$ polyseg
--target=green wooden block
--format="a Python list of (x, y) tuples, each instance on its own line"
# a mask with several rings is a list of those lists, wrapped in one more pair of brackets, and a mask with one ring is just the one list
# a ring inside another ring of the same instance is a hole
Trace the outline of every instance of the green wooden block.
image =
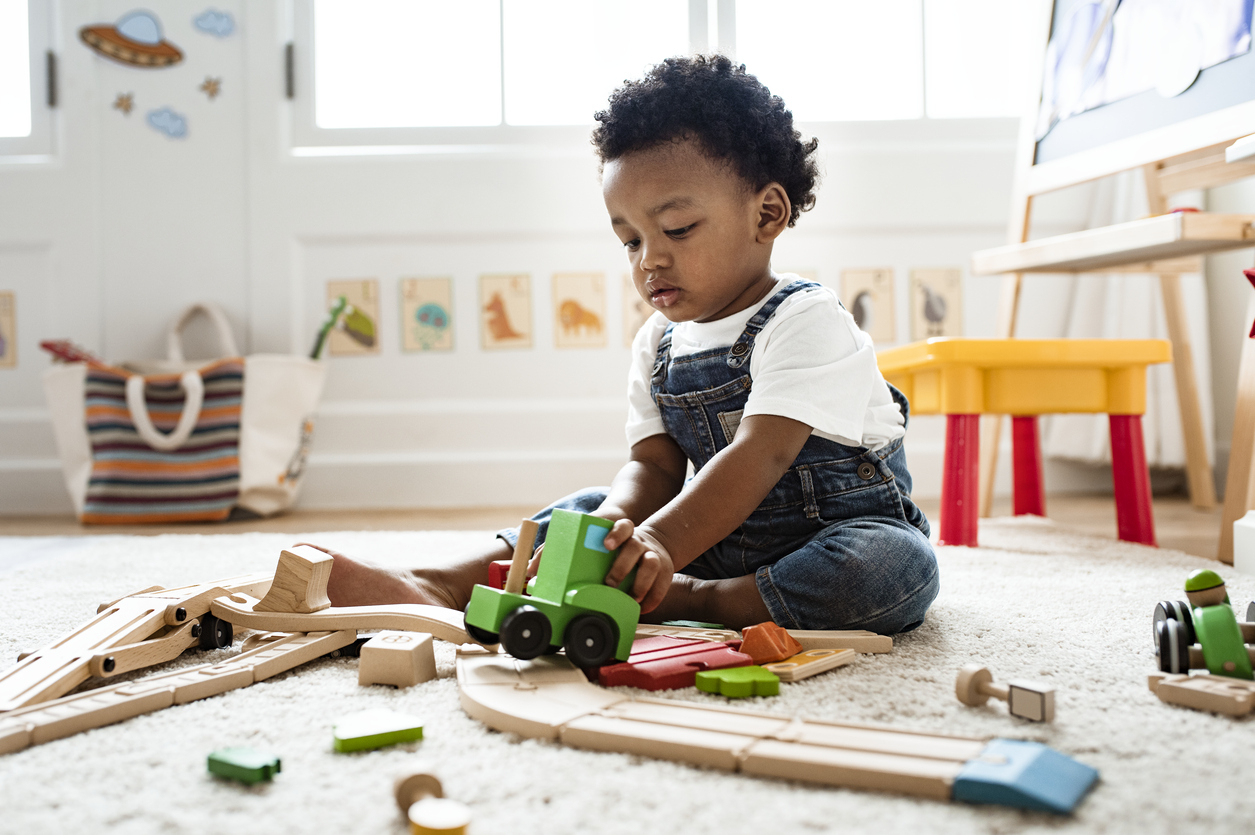
[(334, 749), (339, 752), (347, 752), (376, 749), (390, 745), (421, 740), (423, 735), (422, 721), (413, 716), (384, 709), (373, 709), (343, 717), (333, 726)]
[(696, 685), (700, 690), (718, 694), (731, 698), (742, 698), (752, 696), (773, 696), (779, 693), (779, 677), (760, 666), (741, 667), (697, 672), (696, 677)]
[(663, 621), (662, 626), (676, 626), (703, 629), (717, 629), (722, 630), (727, 628), (721, 624), (704, 622), (692, 620), (682, 620), (677, 620)]
[(208, 771), (219, 776), (250, 784), (254, 784), (272, 779), (273, 775), (280, 772), (281, 766), (279, 758), (247, 747), (234, 747), (217, 750), (208, 756)]

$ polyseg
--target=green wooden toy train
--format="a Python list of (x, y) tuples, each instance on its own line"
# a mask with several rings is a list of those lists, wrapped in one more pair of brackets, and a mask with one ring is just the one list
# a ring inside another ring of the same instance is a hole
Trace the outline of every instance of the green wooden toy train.
[(552, 514), (537, 575), (528, 583), (525, 594), (516, 594), (484, 585), (475, 585), (465, 613), (465, 626), (472, 639), (487, 644), (500, 642), (508, 653), (523, 660), (564, 649), (568, 658), (579, 667), (598, 667), (614, 659), (626, 662), (631, 650), (641, 606), (627, 593), (635, 577), (634, 571), (616, 588), (603, 582), (618, 552), (608, 550), (603, 542), (612, 525), (608, 519), (557, 509)]

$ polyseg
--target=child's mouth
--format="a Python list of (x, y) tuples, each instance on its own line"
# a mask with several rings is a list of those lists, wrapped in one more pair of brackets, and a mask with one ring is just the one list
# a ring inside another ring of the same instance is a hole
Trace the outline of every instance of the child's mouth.
[(668, 307), (675, 303), (679, 293), (678, 288), (660, 288), (651, 291), (650, 296), (651, 301), (655, 306), (662, 307)]

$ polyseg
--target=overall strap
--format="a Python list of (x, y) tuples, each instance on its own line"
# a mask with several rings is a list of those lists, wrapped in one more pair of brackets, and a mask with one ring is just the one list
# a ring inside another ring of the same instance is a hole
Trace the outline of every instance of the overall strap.
[(785, 299), (797, 292), (821, 285), (816, 282), (799, 279), (790, 283), (778, 291), (751, 317), (742, 333), (728, 351), (727, 365), (732, 368), (739, 368), (748, 361), (752, 353), (755, 339)]
[(669, 351), (672, 340), (672, 331), (674, 323), (669, 322), (660, 341), (657, 349), (655, 361), (651, 375), (651, 381), (659, 384), (666, 373), (666, 368), (669, 357)]

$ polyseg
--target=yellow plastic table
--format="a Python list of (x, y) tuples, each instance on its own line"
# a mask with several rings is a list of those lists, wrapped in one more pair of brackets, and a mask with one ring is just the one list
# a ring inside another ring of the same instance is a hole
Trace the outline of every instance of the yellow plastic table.
[(1146, 365), (1171, 361), (1171, 344), (1166, 340), (1002, 339), (935, 338), (878, 352), (878, 364), (885, 379), (906, 394), (913, 414), (946, 414), (947, 420), (939, 538), (941, 544), (977, 546), (979, 475), (979, 417), (983, 414), (1010, 414), (1013, 420), (1013, 512), (1045, 515), (1040, 446), (1037, 429), (1037, 415), (1057, 413), (1108, 413), (1119, 539), (1156, 545), (1141, 420), (1145, 407)]

